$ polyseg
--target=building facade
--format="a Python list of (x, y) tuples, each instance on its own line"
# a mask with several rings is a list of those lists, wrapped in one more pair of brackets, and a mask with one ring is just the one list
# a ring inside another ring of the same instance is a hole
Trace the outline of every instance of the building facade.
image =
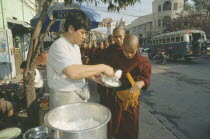
[(149, 37), (156, 34), (160, 34), (163, 32), (164, 28), (167, 24), (169, 24), (172, 19), (178, 17), (182, 12), (183, 14), (184, 6), (184, 0), (154, 0), (152, 4), (152, 14), (147, 15), (139, 17), (126, 27), (127, 32), (131, 33), (129, 34), (134, 34), (138, 36), (141, 38), (141, 42), (146, 48), (147, 41)]
[(35, 16), (36, 12), (36, 9), (35, 0), (0, 0), (0, 28), (7, 29), (9, 29), (10, 26), (9, 23), (20, 24), (20, 23), (24, 24), (23, 22), (26, 22), (25, 24), (26, 24), (27, 26), (27, 22), (29, 25), (31, 19)]
[(0, 72), (0, 80), (4, 79), (13, 78), (14, 78), (19, 71), (19, 67), (21, 62), (26, 59), (23, 54), (28, 48), (29, 47), (29, 43), (28, 42), (26, 46), (26, 42), (30, 40), (30, 39), (31, 38), (26, 35), (31, 32), (30, 20), (35, 16), (36, 12), (36, 5), (35, 0), (0, 0)]

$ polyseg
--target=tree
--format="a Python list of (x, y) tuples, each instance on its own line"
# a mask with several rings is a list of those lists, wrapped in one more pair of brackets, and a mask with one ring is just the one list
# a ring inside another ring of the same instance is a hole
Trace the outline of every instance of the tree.
[(194, 13), (192, 10), (192, 12), (186, 15), (181, 15), (180, 17), (173, 19), (172, 19), (171, 23), (167, 25), (164, 31), (165, 32), (169, 32), (181, 30), (190, 29), (198, 29), (202, 30), (206, 32), (209, 32), (210, 26), (209, 22), (210, 22), (209, 20), (206, 20), (206, 15), (201, 12), (194, 11)]
[[(43, 5), (41, 6), (43, 7), (38, 21), (31, 38), (29, 50), (27, 58), (27, 61), (26, 70), (25, 70), (23, 75), (25, 92), (27, 108), (29, 109), (32, 108), (33, 110), (33, 105), (35, 101), (36, 97), (34, 84), (35, 72), (34, 74), (35, 64), (35, 60), (39, 53), (40, 48), (44, 40), (45, 35), (49, 32), (50, 27), (54, 22), (55, 21), (51, 21), (46, 30), (44, 34), (40, 34), (42, 26), (47, 14), (48, 8), (51, 5), (52, 1), (53, 0), (45, 0)], [(134, 5), (136, 2), (140, 2), (140, 0), (116, 0), (113, 2), (114, 1), (104, 0), (99, 1), (97, 0), (74, 0), (76, 1), (70, 0), (65, 0), (66, 3), (79, 2), (79, 3), (86, 2), (95, 3), (96, 6), (99, 2), (100, 2), (109, 4), (108, 9), (114, 11), (118, 11), (123, 8), (125, 9), (126, 7), (130, 5)], [(28, 112), (29, 118), (33, 115), (32, 113)], [(41, 3), (44, 1), (42, 0), (36, 0)]]
[(184, 11), (189, 11), (193, 10), (193, 5), (192, 5), (187, 2), (185, 2), (184, 5)]
[(206, 11), (206, 15), (207, 15), (206, 19), (208, 19), (210, 10), (210, 0), (192, 0), (195, 4), (194, 5), (196, 10), (201, 11)]
[(194, 5), (196, 10), (197, 10), (204, 11), (202, 10), (210, 11), (210, 0), (192, 0), (195, 4)]

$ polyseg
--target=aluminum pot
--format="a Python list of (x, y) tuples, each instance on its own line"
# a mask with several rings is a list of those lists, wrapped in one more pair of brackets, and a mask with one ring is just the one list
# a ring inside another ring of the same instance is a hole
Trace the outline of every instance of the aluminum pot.
[[(107, 139), (107, 124), (111, 117), (111, 113), (109, 109), (101, 105), (96, 103), (85, 102), (82, 102), (78, 103), (74, 103), (58, 107), (49, 111), (45, 116), (44, 119), (45, 122), (48, 127), (54, 130), (54, 136), (53, 134), (54, 139)], [(83, 119), (89, 119), (91, 118), (101, 123), (97, 126), (92, 128), (81, 130), (75, 130), (59, 129), (55, 123), (58, 122), (65, 123), (77, 121)]]
[(49, 127), (40, 126), (38, 127), (37, 127), (30, 129), (26, 132), (25, 133), (23, 136), (23, 139), (47, 139), (51, 138), (51, 129), (47, 128)]

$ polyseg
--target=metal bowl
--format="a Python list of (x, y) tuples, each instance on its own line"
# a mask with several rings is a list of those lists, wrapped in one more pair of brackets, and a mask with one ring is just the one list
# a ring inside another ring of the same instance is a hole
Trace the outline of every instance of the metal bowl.
[[(51, 110), (46, 114), (44, 119), (47, 126), (53, 130), (58, 131), (55, 137), (55, 138), (64, 139), (96, 139), (100, 136), (100, 139), (107, 139), (107, 124), (111, 117), (111, 113), (110, 110), (102, 105), (95, 103), (85, 102), (82, 102), (78, 103), (74, 103), (65, 105), (55, 108)], [(94, 120), (99, 122), (100, 124), (94, 127), (85, 129), (77, 130), (61, 129), (61, 128), (57, 126), (56, 122), (65, 123), (71, 122), (73, 121), (77, 121), (80, 119), (90, 119), (90, 118), (94, 119)]]
[(51, 129), (47, 128), (49, 127), (40, 126), (40, 127), (33, 128), (28, 130), (24, 135), (23, 138), (26, 139), (46, 139), (50, 138), (51, 134)]

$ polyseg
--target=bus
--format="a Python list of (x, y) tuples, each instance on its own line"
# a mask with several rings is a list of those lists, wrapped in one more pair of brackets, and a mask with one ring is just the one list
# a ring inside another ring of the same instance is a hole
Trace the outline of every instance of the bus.
[(157, 53), (157, 49), (161, 46), (163, 46), (166, 56), (168, 56), (169, 60), (175, 61), (177, 58), (181, 58), (184, 57), (185, 61), (189, 62), (194, 58), (201, 56), (201, 54), (206, 54), (207, 52), (207, 46), (206, 35), (204, 31), (200, 30), (199, 30), (187, 29), (189, 30), (184, 30), (167, 33), (154, 36), (151, 38), (151, 42), (150, 42), (148, 51), (148, 56), (150, 59), (154, 57)]

